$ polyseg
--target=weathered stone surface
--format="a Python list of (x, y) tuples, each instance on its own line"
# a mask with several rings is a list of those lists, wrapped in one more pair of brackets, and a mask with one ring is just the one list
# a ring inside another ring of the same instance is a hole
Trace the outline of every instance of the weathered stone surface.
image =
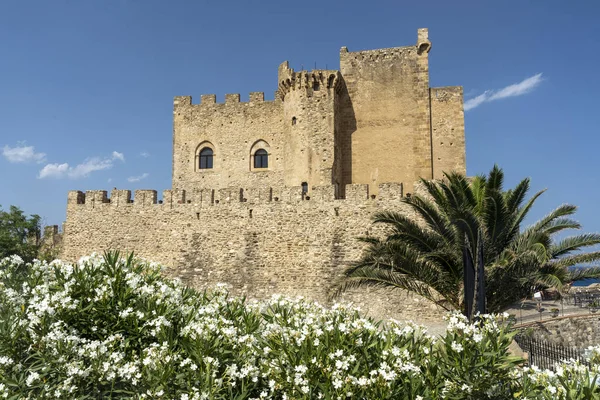
[(569, 347), (586, 348), (589, 346), (600, 344), (600, 316), (594, 315), (579, 317), (567, 317), (541, 322), (532, 323), (526, 331), (530, 331), (533, 338), (540, 340), (547, 341), (564, 346)]
[[(113, 248), (135, 251), (138, 255), (167, 264), (169, 275), (178, 276), (199, 288), (225, 281), (238, 293), (260, 298), (275, 293), (303, 295), (325, 303), (331, 288), (346, 267), (359, 258), (363, 246), (356, 237), (377, 234), (381, 228), (372, 226), (369, 219), (375, 211), (402, 209), (402, 198), (412, 192), (418, 178), (439, 178), (443, 170), (465, 172), (465, 152), (462, 91), (460, 87), (429, 89), (428, 54), (431, 45), (426, 29), (420, 29), (415, 46), (354, 52), (341, 48), (339, 70), (293, 71), (285, 61), (279, 67), (275, 100), (265, 102), (263, 92), (251, 92), (248, 102), (240, 101), (240, 94), (226, 94), (224, 103), (217, 103), (215, 95), (202, 95), (200, 104), (193, 104), (190, 96), (179, 96), (174, 99), (173, 164), (172, 189), (164, 191), (160, 200), (155, 190), (136, 191), (114, 190), (108, 198), (107, 191), (69, 192), (62, 257), (70, 261), (90, 252)], [(441, 311), (421, 298), (384, 290), (373, 296), (370, 290), (359, 290), (344, 296), (375, 315), (426, 321), (439, 318)], [(212, 169), (200, 169), (200, 151), (206, 147), (213, 151)], [(268, 168), (254, 168), (254, 156), (259, 149), (268, 152)]]

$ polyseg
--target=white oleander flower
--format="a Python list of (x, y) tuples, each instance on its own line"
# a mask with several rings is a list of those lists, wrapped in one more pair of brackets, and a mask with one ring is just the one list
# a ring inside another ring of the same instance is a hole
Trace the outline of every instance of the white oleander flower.
[(459, 353), (463, 351), (463, 346), (459, 343), (453, 341), (451, 345), (451, 348), (455, 351)]

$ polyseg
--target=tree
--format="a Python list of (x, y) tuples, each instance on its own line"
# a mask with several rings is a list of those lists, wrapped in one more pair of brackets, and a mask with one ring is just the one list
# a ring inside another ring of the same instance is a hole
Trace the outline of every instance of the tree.
[(40, 241), (41, 232), (40, 223), (40, 217), (37, 215), (32, 215), (28, 217), (17, 206), (10, 206), (9, 212), (3, 211), (0, 207), (0, 259), (15, 254), (20, 256), (24, 261), (28, 262), (37, 257)]
[(423, 193), (402, 199), (416, 218), (407, 213), (388, 211), (374, 214), (373, 222), (387, 226), (387, 236), (383, 238), (365, 237), (359, 239), (367, 244), (366, 251), (360, 260), (345, 271), (345, 279), (337, 288), (336, 293), (362, 286), (380, 286), (401, 288), (418, 294), (448, 309), (463, 309), (463, 270), (462, 247), (466, 242), (473, 255), (477, 254), (477, 242), (483, 241), (487, 303), (489, 312), (500, 311), (537, 290), (549, 288), (562, 289), (574, 280), (600, 276), (600, 268), (574, 269), (570, 267), (599, 260), (600, 252), (579, 252), (600, 243), (600, 234), (583, 234), (556, 241), (556, 234), (568, 229), (581, 229), (580, 225), (568, 217), (575, 213), (576, 206), (562, 205), (528, 228), (521, 230), (521, 225), (537, 199), (544, 191), (535, 194), (528, 201), (529, 179), (522, 180), (514, 189), (503, 190), (503, 171), (495, 165), (487, 176), (478, 176), (472, 179), (456, 173), (445, 174), (445, 180), (437, 182), (422, 180)]

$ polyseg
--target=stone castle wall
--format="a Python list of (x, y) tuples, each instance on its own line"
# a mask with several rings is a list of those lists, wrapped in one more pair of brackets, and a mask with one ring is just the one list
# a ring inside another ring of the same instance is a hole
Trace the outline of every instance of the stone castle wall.
[[(136, 191), (132, 202), (130, 191), (114, 190), (108, 198), (106, 191), (70, 192), (63, 253), (63, 259), (74, 260), (83, 255), (108, 249), (133, 250), (137, 255), (170, 266), (166, 273), (198, 288), (203, 288), (222, 281), (231, 284), (234, 293), (262, 299), (276, 293), (301, 295), (326, 304), (331, 289), (346, 267), (360, 256), (363, 246), (356, 237), (381, 233), (378, 228), (370, 223), (373, 212), (388, 209), (402, 209), (402, 184), (381, 185), (376, 199), (370, 198), (367, 185), (350, 185), (346, 191), (346, 199), (335, 200), (332, 186), (315, 188), (309, 199), (302, 200), (301, 188), (268, 188), (245, 191), (240, 195), (240, 189), (190, 191), (168, 190), (163, 192), (162, 204), (158, 204), (156, 191)], [(425, 322), (439, 319), (441, 311), (418, 296), (408, 296), (398, 291), (379, 291), (374, 296), (370, 290), (361, 289), (344, 295), (343, 300), (353, 302), (372, 315), (411, 319)]]
[(462, 87), (444, 87), (440, 88), (431, 88), (429, 96), (431, 104), (431, 124), (433, 167), (433, 179), (442, 179), (444, 171), (455, 171), (461, 173), (466, 174), (466, 165), (463, 104), (463, 91)]
[[(206, 187), (215, 188), (236, 186), (243, 187), (276, 186), (283, 184), (284, 159), (283, 152), (285, 141), (283, 129), (283, 105), (280, 100), (264, 101), (264, 93), (251, 93), (250, 102), (240, 102), (239, 94), (226, 95), (226, 103), (216, 103), (216, 95), (203, 95), (200, 104), (192, 104), (192, 96), (179, 96), (174, 99), (173, 160), (173, 188), (196, 187)], [(269, 169), (265, 171), (252, 171), (251, 153), (259, 148), (265, 148), (270, 155)], [(209, 170), (199, 170), (199, 151), (208, 146), (214, 150), (214, 167)]]
[[(350, 109), (342, 111), (354, 124), (348, 124), (343, 128), (351, 130), (340, 134), (350, 140), (345, 155), (352, 160), (346, 164), (352, 169), (345, 171), (346, 183), (360, 183), (371, 184), (375, 189), (380, 182), (406, 182), (408, 192), (412, 191), (411, 185), (421, 177), (432, 178), (428, 54), (429, 48), (414, 46), (351, 52), (345, 46), (340, 52), (340, 71), (346, 85), (349, 99), (345, 107)], [(418, 40), (423, 40), (420, 32)]]
[(537, 340), (546, 341), (566, 347), (574, 347), (582, 349), (600, 344), (600, 324), (598, 315), (589, 315), (587, 316), (565, 317), (528, 324), (528, 328), (523, 328), (522, 331)]
[[(69, 192), (63, 256), (70, 261), (90, 252), (111, 249), (134, 250), (138, 255), (169, 265), (169, 275), (178, 276), (199, 288), (219, 282), (232, 283), (235, 292), (259, 298), (275, 293), (303, 295), (325, 303), (328, 293), (346, 267), (359, 258), (363, 247), (356, 237), (377, 232), (370, 222), (375, 211), (403, 209), (401, 197), (413, 192), (415, 181), (442, 177), (443, 171), (466, 172), (462, 87), (429, 88), (428, 54), (431, 47), (426, 29), (419, 29), (415, 46), (350, 52), (344, 46), (340, 52), (340, 70), (295, 71), (285, 62), (278, 67), (275, 100), (265, 101), (263, 92), (251, 93), (247, 102), (240, 102), (240, 94), (226, 94), (224, 103), (217, 103), (215, 94), (203, 95), (199, 104), (193, 104), (191, 96), (175, 96), (173, 114), (173, 153), (172, 190), (164, 191), (159, 205), (156, 191), (137, 191), (132, 202), (130, 191), (114, 190), (108, 198), (106, 191)], [(438, 310), (417, 297), (408, 299), (395, 292), (372, 296), (365, 289), (346, 296), (376, 315), (427, 320), (439, 317)], [(199, 168), (199, 152), (206, 147), (213, 151), (212, 168)], [(268, 168), (254, 168), (253, 156), (258, 149), (268, 152)]]
[[(421, 178), (431, 179), (442, 177), (445, 170), (466, 173), (464, 131), (463, 94), (461, 87), (430, 88), (428, 54), (431, 47), (427, 29), (419, 29), (416, 45), (392, 48), (350, 52), (345, 46), (340, 50), (340, 70), (295, 71), (285, 62), (278, 67), (275, 100), (265, 101), (263, 92), (251, 92), (248, 102), (240, 102), (240, 94), (226, 94), (224, 103), (217, 103), (215, 94), (203, 95), (199, 104), (193, 104), (191, 96), (177, 96), (174, 101), (173, 150), (173, 188), (207, 188), (275, 186), (297, 186), (306, 181), (309, 187), (335, 185), (337, 197), (343, 197), (346, 184), (369, 184), (371, 193), (376, 194), (380, 183), (404, 182), (407, 193), (412, 192), (412, 183)], [(253, 169), (253, 154), (259, 148), (269, 153), (269, 167), (263, 170)], [(206, 147), (212, 148), (214, 165), (211, 169), (199, 169), (199, 152)]]

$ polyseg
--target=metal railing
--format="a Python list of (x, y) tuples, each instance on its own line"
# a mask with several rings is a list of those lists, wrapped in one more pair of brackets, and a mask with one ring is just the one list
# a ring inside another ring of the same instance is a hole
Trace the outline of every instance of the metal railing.
[(531, 366), (536, 366), (541, 369), (545, 369), (554, 370), (556, 363), (573, 360), (579, 361), (581, 364), (589, 366), (589, 361), (585, 354), (584, 350), (575, 348), (562, 346), (549, 342), (537, 340), (523, 335), (516, 335), (514, 339), (518, 343), (522, 350), (528, 353), (528, 364)]

